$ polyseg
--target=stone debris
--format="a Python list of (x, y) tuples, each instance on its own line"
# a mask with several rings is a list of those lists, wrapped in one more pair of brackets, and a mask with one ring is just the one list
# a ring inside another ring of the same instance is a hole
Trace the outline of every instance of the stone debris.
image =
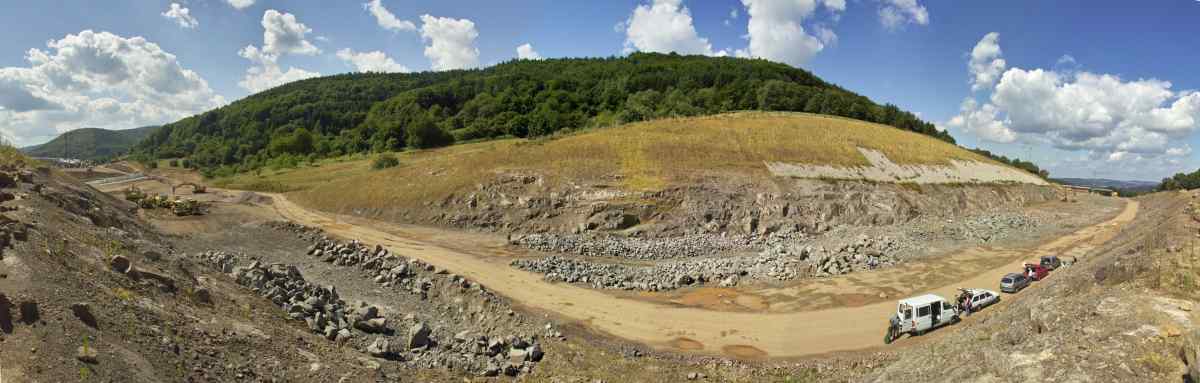
[[(541, 252), (572, 254), (595, 257), (615, 257), (648, 260), (701, 257), (722, 253), (740, 251), (753, 251), (763, 245), (757, 237), (741, 235), (725, 237), (717, 235), (701, 234), (649, 239), (641, 238), (630, 238), (599, 234), (567, 234), (539, 233), (512, 238), (511, 243)], [(772, 236), (771, 241), (780, 241), (804, 236), (801, 232), (792, 234)]]
[[(723, 287), (732, 287), (746, 281), (786, 281), (802, 278), (821, 278), (894, 266), (922, 255), (923, 243), (939, 238), (988, 243), (1040, 225), (1038, 220), (1022, 214), (1008, 213), (995, 213), (975, 216), (958, 223), (951, 222), (935, 225), (936, 229), (929, 229), (927, 225), (906, 225), (898, 232), (890, 231), (888, 235), (868, 235), (858, 229), (846, 227), (833, 229), (818, 237), (806, 237), (802, 235), (777, 235), (764, 244), (755, 245), (753, 240), (742, 240), (743, 250), (759, 245), (762, 249), (752, 255), (702, 256), (695, 252), (670, 259), (655, 255), (660, 249), (655, 247), (631, 248), (629, 244), (644, 243), (634, 239), (604, 239), (586, 244), (563, 245), (579, 238), (547, 235), (528, 235), (515, 240), (530, 247), (593, 256), (631, 252), (624, 258), (661, 259), (652, 265), (639, 266), (609, 262), (603, 259), (554, 255), (548, 257), (520, 259), (510, 263), (512, 267), (543, 274), (548, 281), (573, 283), (600, 289), (663, 291), (698, 285), (714, 284)], [(683, 237), (675, 241), (697, 240), (692, 237)]]
[(97, 320), (92, 312), (89, 304), (85, 303), (73, 303), (70, 307), (74, 316), (89, 327), (94, 328), (98, 328)]
[[(485, 334), (494, 326), (456, 332), (444, 321), (429, 322), (414, 313), (387, 315), (376, 306), (363, 302), (349, 304), (342, 300), (334, 286), (320, 286), (306, 281), (296, 266), (273, 263), (267, 264), (239, 255), (216, 250), (195, 255), (202, 262), (233, 277), (237, 283), (254, 291), (278, 305), (293, 319), (305, 321), (311, 331), (335, 342), (348, 343), (374, 357), (401, 362), (407, 367), (418, 368), (446, 367), (483, 376), (509, 375), (514, 376), (531, 371), (545, 355), (536, 335), (512, 335), (491, 337)], [(326, 237), (320, 230), (294, 224), (273, 223), (271, 227), (295, 233), (313, 242), (306, 252), (308, 256), (333, 265), (358, 269), (364, 277), (384, 287), (428, 301), (436, 289), (479, 295), (488, 303), (500, 300), (482, 286), (417, 260), (398, 256), (379, 246), (369, 246), (358, 241), (341, 242)], [(498, 306), (492, 316), (504, 316)], [(475, 326), (490, 320), (480, 320)]]

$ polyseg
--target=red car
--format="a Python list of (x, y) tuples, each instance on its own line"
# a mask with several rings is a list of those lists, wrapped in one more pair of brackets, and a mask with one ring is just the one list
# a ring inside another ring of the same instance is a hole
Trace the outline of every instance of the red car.
[(1026, 263), (1025, 268), (1024, 274), (1030, 278), (1035, 281), (1039, 281), (1049, 275), (1049, 271), (1044, 267), (1038, 264)]

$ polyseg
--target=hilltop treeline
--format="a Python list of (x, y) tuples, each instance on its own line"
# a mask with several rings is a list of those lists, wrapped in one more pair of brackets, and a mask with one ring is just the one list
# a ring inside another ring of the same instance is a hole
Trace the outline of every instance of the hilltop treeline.
[(1022, 160), (1016, 157), (1011, 158), (1001, 155), (995, 154), (983, 149), (976, 148), (970, 150), (976, 153), (1011, 166), (1027, 171), (1044, 179), (1048, 179), (1049, 175), (1048, 171), (1039, 167), (1035, 164), (1029, 161)]
[(704, 115), (739, 110), (801, 111), (849, 117), (889, 125), (955, 142), (948, 134), (893, 105), (878, 105), (869, 99), (826, 82), (804, 70), (763, 60), (643, 53), (635, 53), (626, 57), (513, 61), (478, 70), (392, 74), (346, 74), (298, 81), (256, 94), (229, 105), (164, 126), (134, 149), (135, 160), (188, 157), (189, 163), (211, 174), (226, 174), (261, 167), (353, 153), (436, 147), (462, 141), (509, 137), (537, 137), (579, 127), (604, 126), (663, 117)]
[(1180, 190), (1191, 190), (1200, 188), (1200, 170), (1189, 173), (1178, 173), (1171, 177), (1164, 178), (1158, 188), (1159, 191)]
[(131, 148), (158, 129), (157, 125), (132, 129), (118, 130), (112, 130), (92, 128), (83, 128), (65, 132), (47, 143), (20, 149), (31, 157), (60, 157), (103, 162), (127, 153)]

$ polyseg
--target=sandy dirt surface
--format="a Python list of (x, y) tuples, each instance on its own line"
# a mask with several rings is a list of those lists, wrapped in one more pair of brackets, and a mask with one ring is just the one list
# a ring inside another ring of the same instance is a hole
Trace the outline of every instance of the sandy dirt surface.
[(872, 166), (850, 167), (786, 163), (768, 163), (767, 167), (774, 176), (821, 179), (868, 180), (878, 182), (909, 182), (921, 184), (977, 183), (998, 183), (1007, 182), (1026, 183), (1036, 185), (1049, 185), (1046, 181), (1025, 171), (1006, 166), (975, 161), (950, 160), (951, 165), (900, 165), (893, 162), (881, 152), (860, 147), (858, 149)]
[[(731, 356), (740, 358), (795, 357), (881, 346), (887, 318), (895, 308), (891, 301), (862, 305), (829, 309), (784, 313), (723, 312), (617, 297), (607, 293), (566, 284), (544, 282), (539, 275), (514, 269), (507, 265), (509, 257), (497, 256), (509, 252), (499, 240), (476, 241), (473, 234), (396, 225), (377, 221), (318, 212), (301, 207), (281, 195), (272, 195), (275, 208), (281, 216), (296, 222), (321, 228), (334, 235), (361, 240), (369, 244), (380, 244), (401, 255), (418, 259), (478, 281), (499, 293), (532, 308), (551, 312), (595, 330), (660, 349)], [(1128, 201), (1122, 213), (1108, 221), (1056, 239), (1020, 254), (996, 253), (1011, 262), (984, 270), (967, 279), (922, 291), (951, 297), (960, 286), (994, 286), (1002, 275), (1019, 269), (1022, 263), (1046, 254), (1080, 257), (1113, 236), (1138, 213), (1137, 201)], [(736, 297), (731, 301), (748, 307), (759, 305), (754, 297)], [(881, 284), (900, 284), (904, 277), (880, 275)], [(1019, 300), (1021, 295), (1006, 296), (1005, 301)], [(908, 277), (920, 278), (920, 270), (914, 270)]]

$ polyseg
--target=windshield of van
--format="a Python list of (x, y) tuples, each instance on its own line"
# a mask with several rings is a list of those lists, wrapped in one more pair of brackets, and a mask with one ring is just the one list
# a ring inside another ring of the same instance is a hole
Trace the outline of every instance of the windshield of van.
[(1013, 279), (1009, 277), (1004, 277), (1001, 282), (1004, 283), (1008, 284), (1009, 283), (1013, 283)]

